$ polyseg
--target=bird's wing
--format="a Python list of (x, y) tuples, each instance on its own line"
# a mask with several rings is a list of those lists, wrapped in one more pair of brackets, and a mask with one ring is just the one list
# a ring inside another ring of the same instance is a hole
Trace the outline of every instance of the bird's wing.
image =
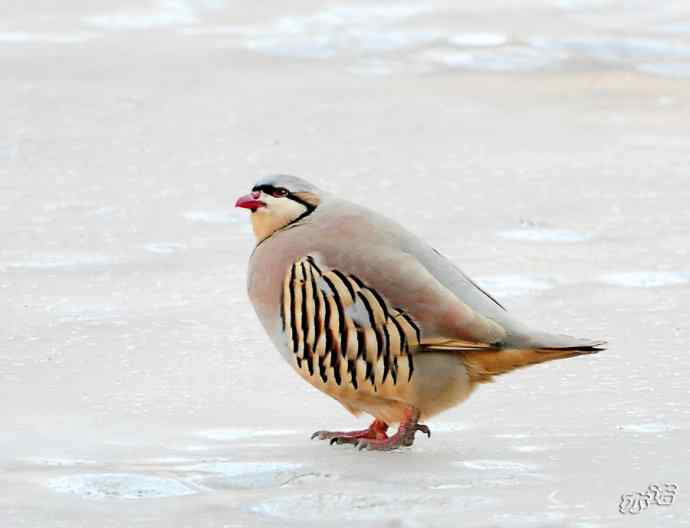
[[(294, 356), (297, 367), (327, 383), (332, 372), (334, 382), (339, 386), (342, 378), (351, 378), (354, 387), (368, 381), (375, 388), (384, 384), (389, 376), (395, 386), (399, 378), (411, 380), (414, 369), (414, 355), (429, 349), (468, 353), (493, 349), (488, 341), (494, 333), (498, 334), (501, 330), (450, 299), (435, 299), (447, 305), (438, 312), (430, 314), (422, 313), (419, 305), (405, 307), (390, 300), (403, 300), (395, 294), (390, 298), (346, 268), (325, 267), (321, 256), (308, 255), (296, 260), (290, 267), (282, 283), (280, 314), (282, 332), (287, 341), (288, 351)], [(464, 332), (469, 338), (448, 338), (429, 334), (424, 322), (446, 317), (465, 319)]]
[[(471, 309), (442, 285), (409, 255), (372, 255), (365, 266), (357, 266), (355, 259), (335, 267), (321, 252), (296, 259), (285, 277), (281, 299), (281, 324), (295, 353), (300, 356), (300, 345), (313, 350), (336, 347), (345, 355), (367, 355), (375, 358), (381, 355), (416, 352), (427, 347), (468, 351), (489, 349), (500, 346), (506, 335), (501, 325)], [(381, 272), (385, 269), (392, 270), (386, 274)]]
[(478, 285), (448, 259), (433, 249), (433, 253), (421, 252), (420, 261), (434, 276), (439, 281), (474, 310), (499, 323), (507, 333), (501, 345), (508, 347), (530, 349), (556, 349), (585, 350), (603, 347), (607, 342), (601, 340), (583, 339), (561, 334), (555, 334), (534, 329), (527, 326), (510, 313), (490, 294)]
[(478, 286), (448, 260), (423, 241), (397, 224), (367, 209), (341, 202), (330, 207), (313, 227), (295, 234), (295, 244), (303, 247), (302, 257), (311, 256), (313, 262), (326, 272), (331, 270), (351, 283), (361, 283), (377, 299), (383, 310), (396, 310), (407, 315), (418, 325), (420, 334), (419, 346), (461, 350), (479, 347), (492, 349), (511, 348), (574, 348), (598, 346), (601, 342), (592, 341), (534, 331), (509, 314), (496, 300)]

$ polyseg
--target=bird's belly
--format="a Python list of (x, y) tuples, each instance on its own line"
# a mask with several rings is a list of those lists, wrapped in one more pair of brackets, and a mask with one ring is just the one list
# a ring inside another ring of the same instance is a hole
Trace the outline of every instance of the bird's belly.
[(374, 383), (364, 377), (366, 365), (355, 364), (354, 369), (343, 368), (339, 383), (333, 376), (332, 370), (324, 377), (317, 367), (312, 370), (304, 360), (299, 366), (293, 359), (292, 365), (302, 378), (316, 388), (337, 400), (352, 413), (357, 415), (363, 412), (387, 423), (396, 423), (400, 421), (406, 408), (412, 406), (420, 410), (422, 419), (426, 419), (460, 403), (468, 397), (476, 385), (469, 380), (462, 358), (456, 354), (423, 353), (414, 355), (412, 375), (405, 359), (401, 358), (397, 366), (397, 374), (394, 378), (390, 373), (383, 380), (383, 364), (376, 364), (374, 368)]
[(420, 410), (422, 418), (426, 419), (461, 403), (468, 398), (476, 386), (476, 382), (470, 380), (462, 355), (454, 352), (450, 353), (430, 353), (426, 352), (418, 354), (415, 358), (417, 367), (415, 373), (414, 383), (415, 387), (413, 404)]

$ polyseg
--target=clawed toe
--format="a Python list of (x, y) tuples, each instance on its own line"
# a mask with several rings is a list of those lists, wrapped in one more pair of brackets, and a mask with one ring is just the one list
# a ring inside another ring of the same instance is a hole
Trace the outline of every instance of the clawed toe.
[(348, 444), (356, 444), (357, 440), (358, 439), (340, 436), (337, 436), (330, 439), (330, 445), (339, 444), (337, 445)]
[(355, 442), (355, 445), (358, 450), (367, 450), (388, 451), (397, 449), (401, 447), (408, 447), (413, 445), (414, 441), (415, 433), (419, 431), (425, 434), (430, 438), (431, 432), (428, 426), (417, 423), (418, 415), (410, 413), (406, 420), (402, 421), (396, 434), (387, 438), (362, 438)]
[(431, 432), (428, 426), (421, 424), (417, 424), (416, 427), (416, 431), (420, 431), (426, 434), (429, 439), (431, 436)]
[(360, 439), (355, 444), (355, 448), (359, 451), (369, 450), (374, 451), (389, 451), (397, 449), (405, 445), (399, 441), (394, 437), (383, 440)]
[(361, 451), (367, 449), (368, 445), (369, 444), (365, 441), (367, 440), (359, 440), (354, 443), (355, 448), (359, 451)]
[(368, 429), (360, 431), (342, 432), (318, 431), (312, 434), (311, 439), (329, 440), (330, 445), (352, 444), (360, 451), (367, 450), (388, 451), (413, 445), (415, 434), (418, 430), (430, 437), (431, 433), (429, 427), (418, 423), (419, 411), (411, 407), (401, 421), (398, 431), (395, 435), (389, 437), (385, 434), (389, 425), (376, 419)]
[(389, 425), (379, 420), (374, 420), (370, 426), (364, 430), (351, 431), (347, 432), (339, 431), (328, 431), (322, 430), (314, 432), (310, 439), (329, 440), (330, 445), (339, 444), (356, 444), (358, 440), (370, 438), (373, 439), (387, 439), (386, 431)]
[(342, 444), (353, 443), (360, 436), (361, 432), (346, 433), (344, 432), (317, 431), (311, 435), (311, 439), (329, 440), (330, 445), (338, 444)]

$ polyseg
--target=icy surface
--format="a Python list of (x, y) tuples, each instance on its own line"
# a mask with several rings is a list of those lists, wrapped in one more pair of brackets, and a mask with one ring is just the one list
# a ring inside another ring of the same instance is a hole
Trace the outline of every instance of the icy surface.
[(177, 481), (158, 477), (123, 473), (105, 473), (103, 474), (85, 474), (55, 478), (46, 482), (47, 486), (56, 492), (73, 494), (83, 498), (89, 498), (102, 499), (106, 498), (137, 499), (171, 497), (187, 495), (195, 493), (193, 489)]
[(477, 281), (482, 288), (499, 298), (525, 295), (525, 294), (547, 290), (554, 288), (558, 282), (558, 278), (546, 276), (525, 276), (509, 274), (490, 277), (478, 277)]
[[(333, 528), (347, 524), (409, 528), (688, 526), (690, 395), (690, 186), (690, 31), (688, 1), (546, 0), (474, 2), (322, 1), (130, 0), (38, 2), (3, 2), (0, 19), (0, 241), (0, 527), (210, 527)], [(308, 439), (315, 429), (363, 429), (369, 417), (356, 418), (298, 378), (269, 342), (246, 296), (247, 263), (254, 243), (246, 212), (232, 208), (256, 178), (274, 172), (295, 173), (395, 219), (429, 242), (532, 328), (610, 341), (607, 352), (518, 370), (478, 387), (464, 404), (428, 421), (432, 433), (401, 453), (369, 453)], [(618, 513), (619, 497), (665, 481), (679, 484), (678, 502), (630, 516)]]
[(423, 518), (434, 514), (440, 508), (444, 508), (448, 516), (456, 515), (469, 511), (490, 508), (496, 502), (486, 497), (462, 496), (449, 497), (439, 494), (400, 495), (372, 492), (355, 494), (345, 493), (309, 493), (282, 497), (258, 503), (250, 507), (251, 511), (263, 516), (286, 520), (299, 520), (317, 524), (325, 522), (349, 521), (394, 522), (400, 517), (397, 511), (402, 500), (405, 504), (405, 512), (413, 518)]
[(266, 488), (275, 487), (289, 482), (297, 475), (296, 471), (302, 468), (303, 464), (287, 463), (214, 461), (179, 467), (178, 469), (195, 474), (190, 480), (209, 489), (221, 489), (230, 488), (235, 489)]
[(448, 40), (452, 44), (461, 47), (490, 47), (502, 45), (508, 42), (508, 37), (502, 34), (490, 33), (467, 33), (450, 36)]
[(690, 79), (690, 62), (678, 63), (670, 62), (664, 62), (660, 63), (643, 63), (638, 66), (639, 70), (646, 73), (650, 73), (666, 77), (685, 79)]
[(629, 287), (651, 288), (667, 286), (676, 286), (690, 283), (690, 272), (658, 272), (650, 271), (648, 272), (623, 272), (606, 274), (600, 277), (601, 282), (618, 286)]
[(96, 34), (83, 32), (67, 33), (36, 33), (16, 31), (14, 32), (3, 32), (0, 32), (0, 44), (14, 44), (18, 45), (25, 44), (81, 44), (97, 36)]
[(195, 434), (201, 437), (219, 441), (249, 440), (262, 438), (297, 434), (299, 432), (295, 430), (277, 430), (273, 429), (259, 430), (248, 428), (234, 428), (232, 429), (216, 429), (201, 431)]
[(530, 241), (539, 242), (582, 242), (590, 239), (591, 235), (563, 229), (531, 228), (524, 228), (520, 229), (511, 229), (499, 231), (498, 236), (505, 239)]

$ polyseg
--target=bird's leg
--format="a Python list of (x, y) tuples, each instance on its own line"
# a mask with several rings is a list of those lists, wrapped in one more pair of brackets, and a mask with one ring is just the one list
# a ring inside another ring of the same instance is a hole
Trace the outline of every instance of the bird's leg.
[(312, 439), (317, 438), (321, 440), (330, 440), (330, 444), (356, 444), (359, 439), (380, 439), (385, 440), (387, 437), (386, 432), (388, 428), (388, 424), (376, 418), (367, 429), (358, 431), (342, 432), (316, 431), (312, 436)]
[(403, 446), (410, 446), (414, 443), (415, 432), (421, 431), (431, 437), (430, 429), (426, 426), (418, 423), (420, 416), (419, 410), (413, 407), (408, 407), (405, 410), (397, 432), (392, 436), (384, 438), (362, 438), (357, 441), (356, 445), (359, 450), (393, 450)]

